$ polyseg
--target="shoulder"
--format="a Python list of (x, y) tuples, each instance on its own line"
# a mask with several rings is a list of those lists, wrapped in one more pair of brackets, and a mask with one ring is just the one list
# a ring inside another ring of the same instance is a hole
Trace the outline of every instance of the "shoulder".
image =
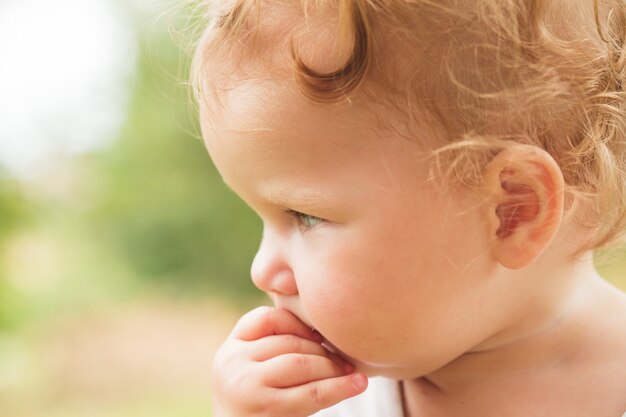
[(403, 417), (401, 397), (399, 385), (397, 381), (381, 377), (370, 377), (367, 390), (361, 395), (348, 399), (334, 406), (320, 411), (311, 417), (377, 417), (381, 416), (394, 417)]

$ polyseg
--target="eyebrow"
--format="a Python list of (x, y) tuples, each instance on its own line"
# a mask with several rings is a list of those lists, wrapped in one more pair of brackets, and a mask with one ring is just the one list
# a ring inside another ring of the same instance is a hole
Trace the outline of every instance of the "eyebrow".
[(293, 206), (300, 208), (315, 208), (328, 203), (333, 200), (332, 195), (326, 192), (322, 192), (319, 188), (303, 186), (298, 186), (282, 183), (279, 184), (275, 183), (270, 185), (264, 185), (260, 187), (259, 192), (260, 196), (267, 201), (288, 207)]

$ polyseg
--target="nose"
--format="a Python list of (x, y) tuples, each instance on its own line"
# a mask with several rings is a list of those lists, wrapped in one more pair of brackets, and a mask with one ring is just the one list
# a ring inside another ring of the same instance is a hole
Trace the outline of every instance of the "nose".
[(297, 295), (298, 291), (293, 271), (285, 258), (284, 247), (278, 238), (264, 231), (264, 235), (259, 248), (252, 263), (251, 270), (251, 275), (254, 285), (261, 290), (267, 293), (275, 293), (283, 295)]

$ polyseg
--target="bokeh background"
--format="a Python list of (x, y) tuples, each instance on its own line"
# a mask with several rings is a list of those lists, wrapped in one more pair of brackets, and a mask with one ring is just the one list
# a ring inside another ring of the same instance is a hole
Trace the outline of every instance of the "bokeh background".
[(210, 416), (210, 365), (214, 351), (242, 311), (265, 301), (249, 282), (249, 265), (260, 236), (260, 222), (221, 183), (201, 143), (187, 81), (190, 47), (199, 26), (193, 6), (180, 1), (122, 0), (0, 0), (0, 417), (105, 416), (109, 417)]
[[(193, 4), (169, 0), (0, 0), (0, 417), (133, 417), (210, 416), (210, 364), (216, 348), (242, 312), (266, 300), (249, 283), (249, 266), (260, 237), (261, 223), (221, 182), (202, 145), (187, 80), (191, 47), (202, 23)], [(626, 290), (626, 256), (618, 250), (603, 255), (600, 270), (610, 280)]]

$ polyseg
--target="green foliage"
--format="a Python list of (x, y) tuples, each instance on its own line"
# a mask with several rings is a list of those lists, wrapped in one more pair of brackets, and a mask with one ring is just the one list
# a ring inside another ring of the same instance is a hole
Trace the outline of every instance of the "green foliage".
[(181, 66), (176, 48), (168, 38), (152, 39), (142, 44), (144, 53), (138, 69), (133, 98), (125, 127), (112, 149), (98, 158), (97, 201), (91, 214), (98, 238), (115, 248), (119, 256), (126, 260), (138, 275), (148, 283), (166, 287), (189, 294), (211, 291), (237, 299), (258, 295), (249, 280), (249, 266), (260, 237), (260, 224), (252, 212), (225, 187), (210, 160), (201, 140), (193, 132), (197, 130), (186, 87), (179, 84), (173, 91), (166, 87), (176, 85), (174, 76)]
[(18, 227), (23, 224), (27, 217), (27, 204), (25, 198), (21, 194), (19, 186), (15, 180), (8, 177), (2, 172), (0, 172), (0, 246), (4, 241)]
[[(19, 227), (23, 227), (29, 218), (26, 200), (22, 194), (16, 181), (5, 176), (4, 173), (0, 172), (0, 250), (4, 249), (5, 244), (8, 239)], [(6, 272), (4, 263), (0, 263), (0, 330), (10, 327), (14, 322), (13, 318), (15, 299), (13, 292), (7, 282), (6, 277)]]

